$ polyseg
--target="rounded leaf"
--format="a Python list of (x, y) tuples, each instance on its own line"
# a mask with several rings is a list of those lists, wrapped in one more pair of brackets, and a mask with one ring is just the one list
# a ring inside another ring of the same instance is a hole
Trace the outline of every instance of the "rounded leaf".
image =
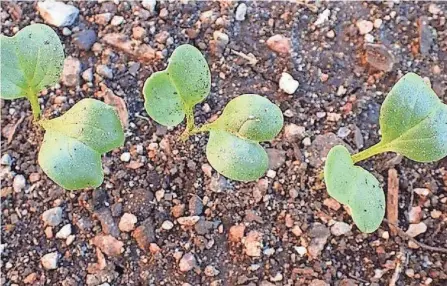
[(380, 124), (382, 135), (382, 141), (379, 143), (384, 151), (392, 151), (397, 152), (413, 160), (420, 162), (430, 162), (439, 160), (447, 155), (447, 105), (443, 104), (431, 88), (425, 83), (421, 77), (413, 73), (408, 73), (397, 82), (387, 96), (381, 108), (380, 119)]
[(72, 190), (99, 186), (103, 180), (103, 173), (101, 165), (101, 154), (123, 145), (124, 141), (124, 133), (118, 116), (115, 110), (110, 106), (100, 101), (92, 99), (84, 99), (80, 101), (61, 117), (50, 120), (43, 120), (39, 123), (46, 131), (42, 145), (39, 152), (38, 161), (44, 172), (54, 181), (65, 189)]
[(385, 214), (385, 197), (378, 181), (372, 174), (360, 167), (354, 165), (349, 152), (344, 146), (339, 145), (332, 148), (328, 154), (324, 170), (324, 178), (329, 195), (341, 203), (347, 205), (351, 208), (352, 218), (359, 229), (363, 232), (369, 233), (374, 231), (380, 226)]
[(210, 91), (211, 85), (211, 76), (209, 68), (205, 58), (197, 48), (187, 43), (176, 48), (169, 60), (169, 64), (167, 70), (166, 70), (172, 82), (178, 91), (184, 103), (191, 107), (204, 100)]
[(206, 154), (209, 161), (213, 168), (223, 175), (233, 180), (244, 181), (250, 181), (255, 180), (262, 176), (266, 171), (268, 167), (268, 156), (264, 149), (256, 142), (243, 139), (224, 131), (218, 130), (211, 130), (210, 135), (206, 149)]
[(231, 100), (227, 105), (216, 123), (219, 128), (246, 139), (257, 141), (266, 141), (271, 140), (281, 131), (283, 124), (283, 116), (280, 108), (264, 97), (254, 94), (245, 94)]
[(64, 54), (62, 45), (57, 35), (49, 26), (42, 24), (34, 24), (24, 28), (12, 37), (1, 35), (1, 39), (0, 43), (1, 49), (1, 87), (0, 96), (4, 99), (13, 99), (23, 97), (36, 96), (42, 90), (47, 87), (58, 83), (63, 68)]
[(145, 108), (150, 117), (160, 124), (166, 126), (175, 126), (181, 123), (185, 115), (183, 108), (183, 103), (174, 85), (172, 84), (166, 71), (156, 72), (145, 82), (143, 90), (145, 101)]

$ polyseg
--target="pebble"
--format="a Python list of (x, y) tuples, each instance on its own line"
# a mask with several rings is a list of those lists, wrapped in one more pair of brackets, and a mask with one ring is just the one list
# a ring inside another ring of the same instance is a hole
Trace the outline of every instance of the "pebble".
[(5, 153), (1, 158), (1, 165), (11, 166), (10, 165), (12, 164), (12, 160), (11, 156), (7, 153)]
[(73, 241), (74, 241), (76, 236), (74, 235), (69, 235), (66, 240), (66, 244), (67, 246), (71, 245)]
[(203, 210), (203, 203), (201, 199), (196, 195), (194, 195), (190, 198), (189, 203), (189, 209), (190, 215), (196, 216), (202, 214)]
[(243, 239), (244, 249), (246, 254), (251, 257), (260, 257), (261, 255), (261, 250), (263, 246), (262, 239), (262, 234), (257, 231), (253, 230), (248, 233), (248, 235)]
[(307, 250), (306, 247), (300, 246), (298, 247), (294, 247), (295, 251), (302, 257), (306, 254), (307, 254)]
[(382, 234), (382, 238), (386, 240), (388, 240), (390, 237), (390, 235), (388, 231), (384, 231)]
[(351, 131), (349, 127), (340, 127), (338, 131), (337, 132), (337, 136), (343, 139), (347, 137), (351, 132)]
[(411, 224), (406, 232), (406, 234), (412, 237), (415, 237), (421, 234), (426, 232), (427, 228), (427, 226), (425, 223), (421, 222), (416, 224)]
[(383, 22), (383, 20), (381, 19), (375, 19), (373, 24), (374, 26), (374, 28), (379, 29), (381, 26)]
[(121, 154), (120, 159), (121, 161), (125, 162), (129, 162), (131, 158), (131, 154), (129, 152), (125, 152)]
[(177, 218), (181, 217), (184, 213), (185, 209), (185, 205), (183, 204), (178, 204), (180, 205), (176, 205), (171, 208), (171, 212), (174, 217)]
[(247, 7), (245, 3), (240, 3), (242, 4), (239, 4), (236, 10), (235, 17), (236, 20), (239, 21), (244, 21), (246, 16), (247, 11)]
[(291, 50), (291, 43), (290, 39), (282, 35), (278, 34), (269, 38), (266, 42), (268, 48), (280, 54), (285, 55), (289, 54)]
[(326, 33), (326, 37), (331, 38), (331, 39), (335, 37), (335, 32), (332, 30), (331, 30)]
[(366, 60), (368, 64), (377, 69), (383, 71), (388, 72), (392, 70), (395, 62), (395, 58), (389, 49), (385, 46), (381, 44), (365, 44), (366, 56)]
[(141, 3), (144, 8), (151, 12), (151, 13), (155, 11), (155, 9), (157, 1), (155, 0), (143, 0)]
[(241, 224), (239, 225), (235, 225), (230, 227), (229, 232), (229, 240), (232, 242), (240, 242), (242, 239), (244, 235), (245, 229), (245, 225)]
[(62, 221), (62, 208), (60, 207), (56, 207), (45, 211), (42, 215), (42, 219), (46, 227), (48, 225), (53, 227), (59, 225)]
[(214, 277), (216, 276), (221, 272), (213, 266), (211, 265), (209, 265), (205, 267), (204, 274), (209, 277)]
[(62, 239), (66, 239), (71, 235), (72, 231), (71, 224), (65, 224), (56, 234), (56, 238)]
[(440, 13), (442, 11), (437, 4), (433, 3), (429, 5), (428, 10), (431, 14), (436, 15)]
[(297, 237), (300, 237), (302, 234), (303, 233), (301, 229), (298, 225), (294, 225), (296, 226), (293, 226), (292, 230), (291, 230), (293, 234)]
[(147, 33), (145, 28), (138, 26), (133, 28), (132, 29), (132, 36), (134, 39), (141, 40), (145, 37)]
[(100, 248), (101, 251), (105, 254), (109, 256), (117, 256), (124, 252), (124, 243), (118, 240), (114, 237), (110, 235), (103, 235), (101, 234), (94, 237), (91, 242), (94, 245)]
[(200, 217), (198, 216), (189, 216), (187, 217), (179, 217), (177, 220), (177, 221), (180, 225), (187, 226), (192, 226), (196, 224), (200, 219)]
[(79, 49), (87, 51), (90, 50), (97, 39), (97, 35), (95, 31), (90, 29), (86, 29), (88, 30), (83, 30), (74, 34), (73, 37), (73, 42)]
[(100, 25), (107, 25), (110, 21), (111, 20), (113, 15), (110, 13), (101, 13), (103, 14), (98, 14), (94, 16), (95, 23), (99, 24)]
[(415, 187), (414, 192), (417, 194), (422, 197), (427, 197), (430, 193), (429, 189), (425, 188), (416, 188)]
[(341, 205), (341, 204), (336, 201), (336, 200), (332, 198), (328, 198), (323, 201), (323, 204), (331, 209), (336, 211), (340, 209)]
[(314, 23), (314, 25), (319, 26), (323, 24), (329, 20), (329, 18), (331, 11), (329, 9), (325, 9), (323, 12), (318, 15), (317, 19)]
[(112, 215), (110, 208), (106, 207), (101, 207), (101, 208), (95, 211), (94, 214), (96, 218), (100, 221), (102, 230), (104, 234), (109, 234), (115, 237), (119, 237), (120, 233), (119, 228), (117, 225), (115, 220)]
[(431, 217), (435, 219), (437, 219), (441, 217), (442, 216), (442, 212), (438, 210), (432, 210), (430, 213)]
[(268, 170), (266, 174), (266, 176), (272, 179), (276, 177), (276, 171), (272, 170)]
[(266, 151), (268, 156), (269, 164), (268, 168), (272, 170), (276, 170), (283, 166), (286, 160), (286, 152), (282, 150), (280, 150), (273, 148), (267, 148)]
[(218, 31), (214, 31), (213, 36), (214, 39), (218, 45), (219, 46), (223, 48), (224, 48), (228, 45), (229, 41), (229, 36), (226, 34), (222, 32)]
[(179, 268), (181, 272), (187, 272), (195, 268), (197, 264), (195, 256), (191, 253), (186, 253), (180, 260), (179, 264)]
[(92, 68), (89, 68), (82, 73), (82, 78), (87, 82), (92, 82), (93, 80), (93, 72)]
[(74, 87), (79, 85), (80, 84), (80, 80), (81, 68), (82, 68), (80, 60), (76, 58), (69, 56), (64, 61), (64, 65), (62, 75), (62, 81), (65, 86), (70, 87)]
[(65, 36), (69, 36), (73, 33), (72, 32), (69, 28), (65, 27), (64, 27), (62, 31), (62, 34)]
[(79, 10), (74, 6), (65, 4), (61, 2), (51, 1), (37, 2), (37, 9), (45, 22), (51, 25), (58, 27), (62, 27), (69, 26), (73, 24), (77, 18), (79, 14)]
[(135, 225), (137, 222), (137, 217), (134, 215), (130, 213), (124, 213), (120, 220), (119, 224), (118, 226), (121, 231), (125, 232), (129, 232), (134, 230), (135, 229)]
[(316, 135), (315, 140), (311, 143), (311, 147), (308, 149), (309, 154), (306, 158), (309, 160), (309, 164), (314, 167), (319, 167), (323, 166), (326, 157), (332, 147), (338, 145), (342, 145), (352, 152), (352, 148), (348, 145), (341, 139), (333, 133), (329, 132), (322, 135)]
[(409, 222), (412, 223), (419, 223), (422, 217), (422, 210), (420, 206), (415, 206), (417, 207), (412, 207), (409, 213)]
[(163, 228), (161, 229), (167, 230), (171, 230), (174, 226), (174, 225), (171, 221), (167, 220), (163, 222), (161, 227)]
[(348, 224), (344, 222), (336, 222), (331, 228), (331, 233), (336, 236), (340, 236), (346, 234), (351, 231), (352, 227)]
[(105, 65), (98, 65), (96, 71), (99, 75), (108, 79), (113, 79), (113, 73), (112, 69)]
[(356, 22), (356, 25), (361, 35), (364, 35), (370, 33), (373, 29), (373, 23), (370, 21), (364, 20), (360, 20)]
[(280, 89), (281, 89), (288, 94), (294, 94), (296, 90), (297, 90), (299, 86), (299, 82), (293, 78), (290, 74), (283, 72), (279, 81), (279, 85)]
[(113, 26), (117, 26), (121, 25), (124, 21), (124, 17), (120, 16), (114, 16), (112, 19), (110, 24)]
[(155, 236), (155, 232), (153, 222), (150, 218), (149, 218), (142, 222), (142, 223), (139, 227), (138, 226), (132, 234), (132, 235), (136, 240), (139, 247), (145, 251), (149, 250), (151, 243), (155, 241), (156, 237)]
[(14, 178), (13, 182), (13, 186), (14, 192), (18, 193), (22, 191), (25, 188), (26, 184), (26, 180), (24, 176), (22, 175), (16, 175)]
[(314, 223), (316, 224), (313, 224), (309, 232), (309, 236), (313, 238), (312, 239), (309, 245), (308, 250), (309, 255), (313, 258), (318, 258), (321, 252), (324, 248), (330, 235), (330, 231), (329, 230), (326, 226), (319, 223)]
[(41, 259), (42, 266), (47, 270), (53, 270), (59, 268), (57, 267), (58, 259), (59, 255), (58, 252), (53, 252), (51, 253), (45, 254)]
[(291, 124), (287, 124), (284, 129), (284, 137), (287, 141), (291, 142), (295, 142), (301, 140), (305, 135), (305, 127), (296, 125), (297, 124), (289, 123)]

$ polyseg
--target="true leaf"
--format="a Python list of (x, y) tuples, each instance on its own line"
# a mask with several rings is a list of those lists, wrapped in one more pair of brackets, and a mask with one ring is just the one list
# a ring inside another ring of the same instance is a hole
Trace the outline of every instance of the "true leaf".
[(143, 92), (145, 100), (145, 108), (150, 117), (160, 124), (167, 126), (173, 126), (178, 125), (182, 121), (186, 114), (191, 114), (193, 106), (203, 101), (210, 92), (211, 82), (210, 70), (205, 59), (198, 49), (190, 45), (187, 44), (177, 47), (171, 56), (167, 69), (163, 71), (152, 74), (146, 81), (144, 85)]
[(101, 164), (101, 154), (123, 145), (124, 141), (124, 133), (118, 116), (115, 110), (110, 106), (100, 101), (92, 99), (83, 99), (73, 106), (70, 110), (60, 117), (50, 120), (43, 120), (39, 123), (46, 131), (42, 145), (39, 153), (38, 160), (42, 169), (51, 179), (64, 188), (69, 190), (73, 190), (91, 187), (98, 187), (103, 182), (103, 172)]
[(265, 151), (258, 142), (263, 141), (272, 140), (279, 132), (283, 125), (283, 117), (280, 109), (266, 98), (258, 95), (250, 94), (246, 94), (238, 97), (229, 102), (222, 114), (210, 127), (210, 136), (206, 150), (207, 157), (210, 163), (218, 172), (231, 179), (242, 181), (249, 181), (256, 180), (264, 174), (268, 167), (268, 157)]
[(375, 231), (380, 225), (384, 217), (385, 211), (385, 197), (378, 181), (372, 174), (360, 167), (354, 165), (349, 152), (344, 146), (339, 145), (332, 148), (328, 154), (324, 170), (324, 176), (328, 194), (341, 203), (349, 206), (351, 210), (352, 218), (359, 229), (363, 232), (369, 233)]
[(34, 24), (24, 28), (12, 37), (1, 35), (1, 89), (0, 96), (4, 99), (13, 99), (27, 97), (33, 105), (37, 100), (38, 93), (46, 87), (56, 84), (59, 80), (63, 68), (64, 54), (62, 45), (56, 33), (48, 26), (41, 24)]
[(397, 152), (413, 160), (421, 162), (427, 162), (436, 161), (447, 156), (447, 105), (441, 101), (430, 87), (426, 85), (421, 77), (413, 73), (409, 73), (400, 79), (388, 94), (381, 108), (380, 119), (380, 124), (382, 135), (382, 140), (378, 145), (380, 150)]

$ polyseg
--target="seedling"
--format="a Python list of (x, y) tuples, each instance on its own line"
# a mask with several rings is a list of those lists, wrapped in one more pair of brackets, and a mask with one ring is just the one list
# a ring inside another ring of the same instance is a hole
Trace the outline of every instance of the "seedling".
[(264, 174), (268, 167), (268, 155), (258, 142), (272, 140), (279, 132), (283, 125), (283, 118), (281, 110), (266, 98), (255, 94), (248, 94), (242, 95), (230, 101), (219, 118), (213, 122), (196, 127), (193, 110), (195, 105), (203, 101), (210, 92), (211, 82), (210, 72), (206, 60), (197, 48), (186, 44), (178, 47), (173, 53), (166, 70), (154, 73), (146, 80), (143, 91), (145, 99), (145, 107), (150, 117), (160, 124), (167, 126), (177, 126), (186, 117), (186, 128), (181, 138), (186, 139), (191, 135), (201, 132), (210, 132), (209, 140), (206, 149), (207, 158), (212, 166), (221, 174), (231, 179), (241, 181), (249, 181), (256, 180)]
[(351, 156), (346, 148), (342, 146), (334, 146), (328, 154), (324, 170), (324, 176), (328, 193), (339, 202), (347, 205), (351, 208), (353, 220), (361, 231), (369, 233), (374, 231), (381, 225), (385, 212), (385, 197), (378, 181), (371, 173), (353, 164), (383, 152), (394, 152), (399, 153), (414, 161), (421, 162), (431, 162), (439, 160), (447, 155), (447, 105), (443, 104), (431, 88), (417, 74), (409, 73), (397, 82), (387, 96), (381, 108), (379, 120), (382, 138), (379, 143), (363, 151)]
[(100, 155), (124, 144), (124, 133), (116, 111), (110, 106), (100, 101), (92, 99), (83, 99), (62, 116), (51, 120), (39, 119), (41, 111), (38, 101), (38, 95), (41, 90), (57, 83), (61, 75), (64, 56), (62, 45), (56, 33), (48, 26), (41, 24), (36, 24), (24, 28), (13, 37), (1, 36), (1, 98), (10, 100), (25, 97), (31, 102), (33, 115), (38, 124), (46, 130), (43, 142), (38, 155), (38, 161), (43, 171), (54, 181), (65, 189), (72, 190), (99, 186), (103, 180), (103, 173)]
[(41, 113), (37, 95), (48, 86), (52, 86), (59, 82), (60, 75), (63, 68), (64, 54), (62, 45), (56, 33), (48, 26), (41, 24), (34, 24), (24, 28), (12, 37), (1, 35), (1, 98), (9, 100), (25, 97), (30, 101), (33, 115), (37, 121)]

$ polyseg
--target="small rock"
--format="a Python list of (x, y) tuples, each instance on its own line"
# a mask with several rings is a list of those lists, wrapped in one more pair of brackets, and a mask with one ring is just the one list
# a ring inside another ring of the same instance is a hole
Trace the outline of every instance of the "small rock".
[[(272, 277), (270, 277), (270, 281), (274, 282), (278, 282), (283, 280), (283, 276), (282, 274), (278, 272), (277, 274), (276, 272), (276, 275)], [(265, 286), (263, 285), (267, 286), (267, 285), (263, 284), (262, 286)], [(271, 285), (273, 286), (275, 285), (273, 284)], [(271, 286), (269, 284), (268, 286)]]
[(24, 176), (22, 175), (16, 175), (14, 178), (13, 182), (13, 186), (14, 192), (18, 193), (22, 191), (25, 188), (26, 184), (26, 180)]
[(325, 9), (323, 12), (318, 15), (317, 19), (314, 23), (314, 25), (319, 26), (323, 24), (329, 20), (330, 12), (330, 10), (329, 9)]
[(136, 229), (132, 234), (132, 236), (136, 239), (138, 246), (142, 249), (146, 251), (148, 251), (150, 247), (150, 244), (155, 241), (155, 234), (153, 222), (150, 217), (148, 218), (138, 227)]
[(129, 152), (125, 152), (121, 154), (120, 159), (121, 161), (125, 162), (129, 162), (131, 158), (131, 154)]
[(74, 34), (73, 38), (73, 42), (79, 49), (87, 51), (90, 50), (97, 39), (97, 35), (95, 31), (90, 29), (86, 30), (83, 30)]
[(375, 19), (373, 24), (374, 26), (374, 28), (379, 29), (381, 26), (383, 22), (383, 20), (381, 19)]
[(155, 11), (155, 9), (157, 1), (155, 0), (142, 0), (141, 5), (142, 3), (142, 6), (150, 12), (151, 12), (151, 13)]
[(395, 62), (395, 58), (388, 48), (381, 44), (365, 44), (366, 56), (366, 60), (368, 64), (375, 68), (386, 72), (390, 72), (393, 68)]
[(290, 39), (282, 35), (277, 34), (273, 36), (268, 39), (266, 43), (269, 48), (270, 49), (280, 54), (285, 55), (289, 54), (291, 50), (291, 43)]
[(179, 268), (181, 272), (187, 272), (195, 268), (197, 263), (196, 260), (195, 256), (191, 253), (186, 253), (180, 260), (179, 264)]
[(34, 284), (38, 279), (39, 277), (37, 273), (34, 272), (30, 274), (23, 280), (23, 283), (27, 284), (31, 284), (36, 285)]
[(93, 80), (93, 72), (92, 68), (89, 68), (82, 73), (82, 78), (87, 82), (92, 82)]
[(442, 216), (442, 212), (438, 210), (432, 210), (430, 213), (431, 217), (435, 219), (437, 219), (441, 217)]
[(65, 36), (69, 36), (73, 33), (72, 32), (69, 28), (65, 27), (64, 27), (62, 31), (62, 34)]
[(309, 245), (308, 250), (310, 257), (315, 258), (313, 259), (318, 258), (321, 252), (324, 248), (330, 235), (330, 233), (329, 229), (325, 226), (321, 224), (317, 223), (315, 223), (312, 227), (309, 232), (309, 236), (313, 238), (312, 239)]
[(42, 219), (44, 222), (45, 226), (54, 226), (52, 227), (59, 225), (62, 221), (62, 208), (60, 207), (56, 207), (45, 211), (42, 215)]
[(192, 216), (196, 216), (202, 214), (203, 210), (203, 203), (201, 199), (196, 195), (193, 195), (189, 201), (189, 211)]
[(298, 247), (294, 247), (295, 251), (302, 257), (306, 254), (307, 254), (307, 250), (306, 247), (300, 246)]
[(412, 223), (419, 223), (422, 217), (422, 210), (420, 206), (415, 206), (417, 207), (412, 207), (409, 213), (409, 222)]
[(232, 242), (240, 242), (244, 235), (245, 229), (245, 225), (241, 224), (239, 225), (235, 225), (229, 228), (229, 240)]
[(420, 52), (422, 55), (426, 55), (430, 52), (432, 45), (435, 40), (434, 35), (433, 37), (432, 29), (428, 23), (429, 23), (429, 21), (427, 17), (421, 17), (418, 19), (419, 39), (419, 48)]
[(41, 258), (41, 262), (43, 267), (47, 270), (52, 270), (57, 269), (58, 258), (59, 256), (58, 252), (53, 252), (45, 255)]
[(301, 140), (305, 135), (305, 129), (303, 126), (299, 126), (295, 124), (291, 123), (291, 124), (286, 125), (284, 129), (284, 137), (287, 141), (291, 142), (295, 142)]
[(427, 197), (430, 193), (429, 189), (425, 188), (416, 188), (415, 187), (414, 192), (417, 194), (422, 197)]
[(223, 48), (224, 48), (228, 45), (229, 41), (229, 37), (228, 35), (224, 33), (219, 31), (215, 31), (213, 34), (213, 37), (217, 44), (219, 46)]
[(29, 177), (29, 181), (32, 183), (38, 182), (40, 179), (40, 174), (38, 173), (31, 173)]
[(113, 73), (112, 69), (105, 65), (98, 65), (96, 71), (99, 75), (108, 79), (113, 79)]
[(69, 235), (66, 240), (66, 244), (67, 246), (71, 245), (73, 241), (74, 241), (76, 236), (74, 235)]
[(187, 226), (194, 226), (200, 219), (200, 217), (198, 216), (190, 216), (186, 217), (179, 217), (177, 220), (177, 221), (180, 225)]
[(121, 231), (125, 232), (129, 232), (134, 230), (135, 229), (135, 225), (137, 222), (137, 217), (134, 215), (130, 213), (124, 213), (120, 220), (119, 224), (118, 226)]
[(326, 33), (326, 37), (331, 38), (331, 39), (335, 37), (335, 32), (332, 30), (331, 30)]
[(56, 238), (63, 239), (67, 239), (70, 234), (71, 236), (72, 231), (71, 224), (65, 224), (56, 234)]
[(64, 65), (62, 75), (62, 81), (65, 86), (72, 87), (78, 86), (80, 84), (80, 80), (81, 68), (82, 68), (81, 63), (79, 59), (68, 56), (64, 61)]
[(283, 72), (279, 81), (279, 87), (285, 92), (289, 94), (294, 94), (297, 89), (299, 86), (299, 82), (293, 78), (290, 74)]
[(388, 231), (384, 231), (382, 234), (382, 238), (388, 240), (390, 236)]
[(335, 199), (331, 198), (328, 198), (324, 200), (323, 204), (333, 210), (337, 211), (341, 207), (340, 203), (338, 203)]
[(247, 11), (247, 7), (245, 3), (240, 3), (242, 4), (239, 4), (236, 10), (235, 15), (235, 19), (238, 21), (244, 21)]
[(92, 239), (91, 243), (96, 246), (105, 254), (109, 256), (117, 256), (124, 252), (124, 243), (118, 240), (112, 236), (110, 235), (103, 235), (101, 234), (96, 236)]
[(151, 47), (145, 44), (136, 44), (135, 41), (129, 40), (126, 34), (116, 33), (110, 33), (103, 36), (102, 40), (107, 44), (128, 54), (144, 62), (151, 61), (156, 58), (156, 51)]
[(325, 280), (313, 279), (309, 285), (310, 286), (331, 286), (324, 281)]
[(248, 256), (253, 257), (260, 257), (261, 255), (261, 248), (263, 247), (262, 238), (262, 234), (257, 231), (252, 230), (254, 231), (250, 231), (243, 241), (245, 252)]
[(113, 16), (111, 13), (101, 13), (103, 14), (98, 14), (94, 16), (95, 23), (99, 24), (100, 25), (108, 25)]
[(144, 38), (146, 35), (147, 34), (146, 29), (142, 28), (144, 27), (137, 26), (132, 28), (132, 34), (133, 38), (140, 40)]
[(215, 267), (211, 265), (209, 265), (205, 267), (204, 274), (209, 277), (213, 277), (217, 276), (220, 272)]
[(102, 230), (105, 234), (109, 234), (115, 237), (119, 237), (120, 233), (119, 229), (112, 215), (111, 210), (107, 207), (101, 207), (100, 209), (94, 212), (95, 217), (99, 219), (101, 223), (101, 226)]
[(337, 136), (343, 139), (347, 137), (351, 132), (351, 131), (349, 127), (340, 127), (338, 131), (337, 132)]
[(348, 145), (341, 139), (337, 137), (334, 133), (329, 132), (323, 135), (317, 135), (315, 139), (311, 144), (311, 146), (308, 151), (309, 151), (308, 159), (311, 166), (316, 167), (322, 167), (324, 163), (326, 157), (332, 147), (338, 145), (342, 145), (346, 147), (352, 153), (352, 148)]
[(114, 16), (112, 19), (110, 24), (113, 26), (117, 26), (121, 25), (124, 21), (124, 17), (120, 16)]
[(428, 10), (431, 14), (436, 15), (440, 13), (442, 11), (437, 4), (433, 3), (431, 5), (430, 3)]
[(10, 155), (6, 153), (1, 157), (1, 165), (3, 165), (10, 166), (12, 163), (12, 159)]
[(37, 9), (44, 21), (54, 26), (59, 27), (69, 26), (73, 24), (77, 18), (80, 11), (74, 6), (65, 4), (61, 2), (50, 1), (37, 2)]
[(356, 25), (361, 35), (364, 35), (371, 32), (373, 29), (373, 23), (370, 21), (364, 20), (360, 20), (356, 22)]
[(268, 157), (269, 162), (269, 166), (268, 168), (272, 170), (276, 170), (278, 169), (285, 163), (286, 159), (286, 153), (285, 151), (272, 148), (271, 148), (266, 149), (266, 150)]
[(406, 232), (406, 234), (412, 237), (415, 237), (421, 234), (426, 232), (427, 228), (426, 224), (422, 222), (415, 224), (411, 224)]
[(276, 171), (272, 170), (268, 170), (266, 174), (266, 176), (272, 179), (274, 179), (276, 176)]
[(178, 204), (180, 205), (176, 205), (171, 208), (171, 212), (174, 217), (177, 218), (181, 217), (184, 213), (185, 209), (185, 205), (183, 204)]
[(171, 230), (174, 226), (174, 225), (171, 221), (167, 220), (163, 222), (161, 227), (163, 228), (161, 229), (167, 230)]
[(301, 229), (298, 225), (294, 225), (296, 226), (293, 226), (292, 230), (291, 230), (293, 234), (297, 237), (300, 237), (302, 234), (303, 233)]
[(336, 236), (340, 236), (346, 234), (351, 231), (351, 229), (352, 227), (348, 224), (344, 222), (336, 222), (331, 228), (331, 233)]

